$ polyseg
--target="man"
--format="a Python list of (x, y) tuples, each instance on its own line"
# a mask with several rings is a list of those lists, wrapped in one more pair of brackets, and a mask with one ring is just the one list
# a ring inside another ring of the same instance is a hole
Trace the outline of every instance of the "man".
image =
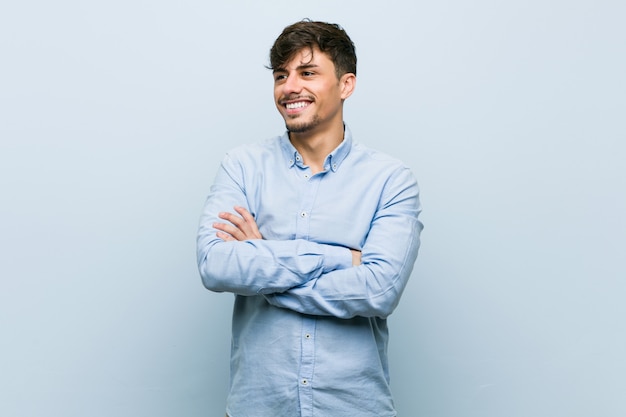
[(422, 228), (417, 184), (409, 169), (396, 160), (355, 142), (343, 121), (343, 103), (353, 92), (356, 81), (356, 58), (354, 44), (339, 25), (305, 20), (286, 27), (270, 50), (270, 68), (273, 72), (275, 105), (286, 122), (287, 132), (279, 137), (235, 149), (226, 155), (219, 169), (202, 214), (197, 242), (199, 270), (205, 287), (215, 292), (231, 292), (236, 294), (232, 322), (231, 377), (226, 414), (231, 417), (359, 416), (386, 417), (396, 416), (389, 386), (387, 355), (388, 334), (386, 320), (397, 305), (415, 262)]

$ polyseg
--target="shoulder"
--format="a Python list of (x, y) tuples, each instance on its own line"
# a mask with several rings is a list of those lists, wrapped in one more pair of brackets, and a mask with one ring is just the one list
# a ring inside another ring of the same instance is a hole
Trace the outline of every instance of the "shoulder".
[(407, 165), (402, 160), (382, 151), (370, 147), (358, 142), (354, 142), (348, 159), (353, 159), (356, 164), (368, 164), (379, 167), (381, 169), (388, 169), (392, 170), (403, 169), (409, 169)]
[(417, 189), (417, 180), (411, 169), (404, 161), (385, 152), (370, 147), (358, 142), (353, 142), (352, 148), (346, 160), (347, 168), (345, 172), (349, 172), (353, 177), (357, 177), (362, 181), (367, 182), (371, 187), (385, 189)]
[(258, 157), (263, 154), (272, 153), (280, 151), (281, 145), (281, 136), (276, 136), (274, 137), (268, 138), (261, 140), (240, 145), (232, 148), (225, 154), (234, 158)]
[(276, 161), (282, 153), (281, 146), (282, 141), (280, 136), (277, 136), (237, 146), (229, 150), (224, 157), (224, 163), (234, 163), (246, 166), (251, 164), (256, 166), (265, 161)]

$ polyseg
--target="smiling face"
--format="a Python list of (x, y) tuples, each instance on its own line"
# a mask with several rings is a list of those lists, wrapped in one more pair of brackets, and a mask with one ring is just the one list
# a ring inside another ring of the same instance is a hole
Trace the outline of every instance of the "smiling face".
[(338, 79), (333, 62), (327, 55), (316, 48), (304, 48), (294, 55), (294, 57), (283, 66), (274, 70), (274, 95), (276, 107), (284, 119), (288, 130), (292, 133), (312, 133), (323, 132), (339, 125), (343, 126), (342, 106), (345, 99), (350, 96), (354, 88), (355, 76), (351, 73), (344, 74)]

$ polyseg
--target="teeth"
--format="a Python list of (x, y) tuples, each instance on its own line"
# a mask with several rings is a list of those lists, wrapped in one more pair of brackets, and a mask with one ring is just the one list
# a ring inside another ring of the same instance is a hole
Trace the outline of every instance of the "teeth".
[(308, 103), (304, 102), (294, 102), (296, 103), (292, 103), (286, 104), (286, 108), (289, 109), (295, 109), (304, 107), (308, 105)]

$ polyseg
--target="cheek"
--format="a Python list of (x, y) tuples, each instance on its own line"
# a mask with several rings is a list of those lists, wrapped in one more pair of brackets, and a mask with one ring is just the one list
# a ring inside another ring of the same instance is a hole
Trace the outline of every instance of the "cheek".
[(283, 87), (279, 85), (274, 84), (273, 91), (275, 101), (277, 101), (281, 96), (282, 98)]
[(278, 110), (282, 110), (282, 106), (279, 103), (279, 99), (281, 98), (280, 94), (275, 91), (274, 94), (274, 103), (276, 107)]

